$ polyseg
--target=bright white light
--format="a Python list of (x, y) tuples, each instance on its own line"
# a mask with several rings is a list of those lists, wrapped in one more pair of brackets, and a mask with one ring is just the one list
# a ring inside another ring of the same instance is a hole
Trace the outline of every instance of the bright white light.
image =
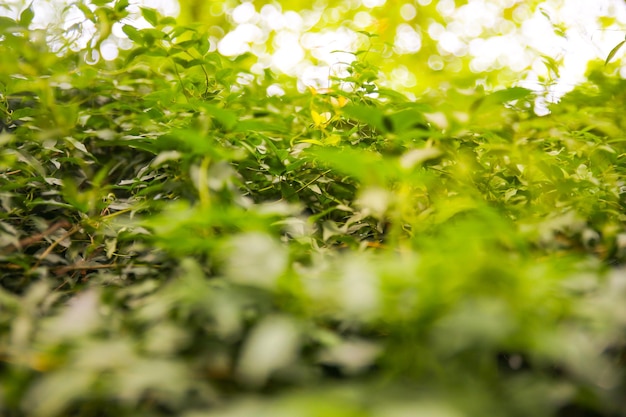
[(470, 33), (466, 33), (469, 37), (476, 26), (487, 28), (494, 28), (498, 22), (503, 21), (501, 8), (492, 2), (485, 3), (483, 0), (475, 0), (464, 5), (454, 10), (453, 15), (454, 20), (460, 25), (462, 33), (469, 29)]
[(298, 86), (299, 90), (303, 91), (309, 86), (318, 90), (321, 89), (330, 87), (330, 68), (326, 66), (310, 66), (305, 68), (300, 76), (300, 82)]
[(363, 0), (363, 5), (369, 8), (379, 7), (382, 6), (386, 3), (386, 0)]
[(105, 40), (100, 47), (100, 51), (102, 58), (108, 61), (113, 60), (117, 58), (119, 54), (119, 50), (117, 46), (114, 41), (110, 40)]
[(256, 13), (254, 5), (251, 3), (242, 3), (233, 10), (231, 15), (234, 22), (238, 24), (242, 24), (251, 21), (254, 17)]
[[(549, 13), (553, 22), (570, 27), (564, 38), (556, 36), (548, 19), (539, 12), (531, 13), (529, 7), (518, 0), (470, 0), (466, 2), (451, 0), (437, 0), (437, 9), (445, 19), (444, 24), (430, 23), (427, 29), (428, 36), (438, 42), (438, 50), (444, 57), (430, 56), (427, 63), (433, 70), (449, 69), (458, 64), (458, 60), (449, 61), (445, 56), (470, 54), (470, 70), (480, 72), (504, 66), (523, 73), (530, 66), (534, 69), (520, 82), (540, 87), (539, 79), (548, 75), (546, 67), (537, 56), (542, 54), (557, 59), (562, 59), (564, 64), (554, 91), (563, 94), (582, 80), (588, 61), (597, 58), (604, 59), (612, 48), (623, 39), (626, 20), (626, 4), (620, 0), (546, 0), (539, 6)], [(294, 11), (282, 11), (280, 2), (265, 5), (257, 12), (253, 1), (238, 2), (230, 12), (232, 21), (238, 25), (229, 33), (217, 33), (213, 27), (210, 33), (211, 47), (226, 56), (236, 56), (249, 51), (259, 55), (259, 72), (268, 67), (291, 75), (302, 74), (301, 79), (315, 80), (314, 85), (327, 84), (329, 73), (340, 73), (353, 59), (360, 35), (344, 27), (319, 32), (317, 26), (322, 15), (336, 20), (342, 17), (340, 8), (326, 9), (314, 7), (306, 13), (300, 14)], [(42, 28), (59, 19), (65, 9), (63, 28), (68, 29), (85, 19), (76, 7), (66, 7), (72, 0), (42, 0), (33, 2), (35, 17), (31, 28)], [(399, 53), (415, 53), (421, 49), (424, 34), (408, 25), (400, 25), (396, 30), (395, 50)], [(101, 45), (99, 53), (89, 57), (91, 62), (100, 59), (114, 59), (120, 49), (129, 49), (132, 44), (121, 30), (121, 24), (114, 24), (112, 38)], [(174, 0), (134, 0), (127, 10), (137, 14), (140, 6), (152, 7), (168, 17), (179, 13), (178, 1)], [(432, 0), (403, 0), (400, 4), (400, 17), (407, 22), (414, 20), (421, 6), (432, 4)], [(70, 48), (74, 50), (83, 50), (96, 29), (83, 21), (81, 28), (82, 34), (74, 33)], [(11, 11), (0, 7), (0, 15), (18, 16), (24, 4), (21, 0), (5, 0)], [(354, 27), (366, 29), (374, 19), (366, 10), (355, 14)], [(616, 19), (616, 25), (601, 29), (597, 21), (598, 16), (609, 16)], [(273, 57), (264, 45), (273, 30), (276, 41)], [(363, 0), (361, 4), (369, 8), (385, 6), (386, 0)], [(502, 16), (502, 8), (512, 8), (512, 18), (521, 28)], [(140, 28), (150, 26), (143, 18), (136, 18), (130, 23)], [(306, 61), (307, 51), (315, 58), (314, 64)], [(358, 0), (350, 0), (350, 7), (358, 4)], [(394, 71), (394, 79), (405, 72)], [(625, 59), (620, 53), (614, 60)]]
[(354, 17), (353, 22), (357, 27), (362, 28), (366, 28), (372, 24), (374, 20), (370, 13), (365, 12), (363, 11), (359, 11)]
[(449, 16), (454, 12), (456, 7), (455, 2), (454, 0), (440, 0), (437, 5), (436, 8), (439, 13), (443, 16)]
[(429, 37), (434, 40), (438, 40), (445, 31), (445, 30), (444, 26), (439, 23), (435, 22), (434, 22), (429, 25), (428, 30)]
[(278, 34), (275, 39), (275, 42), (278, 47), (272, 57), (272, 64), (281, 71), (285, 73), (290, 73), (292, 69), (298, 65), (304, 59), (304, 51), (300, 45), (298, 35), (294, 33), (283, 31)]
[(466, 46), (458, 37), (455, 33), (446, 31), (440, 37), (438, 46), (445, 52), (453, 54), (457, 56), (463, 56), (466, 51)]
[(317, 33), (307, 33), (302, 36), (302, 45), (311, 51), (312, 55), (319, 60), (330, 65), (341, 62), (348, 63), (354, 61), (354, 56), (350, 53), (339, 53), (335, 51), (353, 51), (357, 42), (357, 34), (345, 28), (340, 28), (336, 30), (329, 30)]
[(296, 31), (301, 31), (303, 24), (303, 20), (301, 16), (297, 12), (289, 11), (284, 14), (285, 27), (291, 30)]
[[(559, 78), (552, 87), (555, 100), (583, 80), (588, 60), (606, 58), (610, 49), (623, 39), (624, 32), (621, 26), (598, 29), (598, 16), (612, 16), (619, 22), (626, 23), (626, 8), (623, 2), (616, 0), (576, 0), (566, 1), (547, 0), (538, 6), (547, 12), (554, 24), (570, 27), (564, 37), (557, 36), (549, 19), (538, 10), (531, 14), (529, 7), (516, 0), (471, 0), (452, 11), (445, 27), (433, 22), (428, 29), (429, 37), (438, 41), (438, 49), (442, 55), (462, 55), (467, 52), (471, 56), (470, 69), (476, 73), (506, 66), (522, 73), (532, 65), (532, 69), (520, 83), (527, 87), (540, 89), (544, 88), (538, 79), (548, 76), (548, 71), (541, 58), (541, 54), (563, 62)], [(438, 3), (438, 9), (444, 16), (454, 0), (446, 0)], [(506, 7), (515, 7), (512, 11), (513, 21), (506, 20), (500, 11)], [(429, 64), (433, 70), (443, 65), (443, 61), (430, 57)], [(454, 61), (447, 64), (448, 69)], [(520, 25), (519, 30), (514, 22)]]
[(285, 18), (283, 15), (274, 5), (269, 4), (263, 6), (260, 13), (264, 23), (271, 29), (277, 31), (281, 30), (285, 25)]
[(158, 11), (165, 16), (176, 16), (180, 13), (180, 9), (178, 1), (174, 0), (138, 0), (135, 4), (156, 9)]
[(284, 90), (280, 85), (276, 84), (271, 84), (273, 85), (268, 86), (266, 90), (266, 94), (270, 97), (279, 96), (283, 96), (286, 94)]
[(246, 24), (242, 24), (236, 27), (234, 31), (227, 33), (218, 44), (218, 51), (225, 56), (237, 56), (250, 51), (250, 43), (255, 42), (260, 42), (264, 35), (263, 31), (255, 25), (247, 23)]
[(393, 84), (397, 84), (402, 87), (410, 88), (415, 86), (417, 84), (417, 80), (416, 76), (413, 72), (409, 71), (407, 67), (403, 66), (398, 66), (400, 67), (394, 68), (391, 72), (390, 78)]
[(414, 53), (418, 52), (420, 50), (422, 43), (420, 34), (413, 29), (414, 28), (407, 24), (400, 24), (397, 28), (396, 32), (396, 36), (394, 42), (394, 47), (396, 51), (401, 54)]
[(249, 45), (242, 40), (243, 39), (238, 38), (235, 32), (231, 32), (224, 37), (218, 44), (218, 50), (222, 55), (227, 56), (237, 56), (249, 51)]

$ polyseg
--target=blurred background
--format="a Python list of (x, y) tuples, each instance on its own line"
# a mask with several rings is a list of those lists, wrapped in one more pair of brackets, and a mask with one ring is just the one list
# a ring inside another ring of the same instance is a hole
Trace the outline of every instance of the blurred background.
[[(123, 21), (142, 28), (150, 26), (139, 13), (139, 6), (154, 7), (164, 15), (177, 17), (179, 23), (207, 25), (212, 50), (216, 49), (224, 56), (249, 60), (251, 72), (260, 74), (268, 68), (276, 73), (298, 78), (300, 87), (328, 88), (333, 76), (343, 77), (347, 65), (355, 59), (355, 52), (367, 53), (385, 75), (388, 86), (417, 96), (433, 89), (445, 89), (452, 82), (456, 88), (473, 88), (479, 86), (490, 89), (500, 86), (518, 85), (537, 91), (545, 91), (548, 101), (555, 101), (583, 79), (589, 62), (596, 59), (604, 60), (614, 46), (624, 39), (626, 22), (626, 2), (619, 0), (549, 0), (545, 1), (493, 0), (383, 0), (313, 1), (171, 0), (131, 1), (128, 9), (132, 13)], [(96, 30), (94, 23), (86, 19), (76, 2), (57, 0), (38, 0), (33, 3), (36, 12), (32, 28), (56, 26), (62, 32), (74, 34), (75, 48), (82, 48)], [(99, 45), (100, 58), (108, 60), (116, 59), (120, 48), (130, 48), (130, 43), (119, 22), (111, 27), (111, 36)], [(0, 13), (15, 17), (27, 5), (25, 1), (9, 0), (0, 6)], [(108, 1), (83, 2), (93, 10)], [(617, 66), (613, 69), (626, 77), (626, 66)]]

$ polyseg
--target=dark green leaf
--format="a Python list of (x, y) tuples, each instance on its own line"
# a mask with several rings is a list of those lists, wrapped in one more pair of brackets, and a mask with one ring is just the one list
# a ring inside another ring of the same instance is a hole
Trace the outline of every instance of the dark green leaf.
[(480, 108), (488, 109), (496, 106), (500, 106), (506, 103), (517, 100), (526, 99), (534, 93), (531, 90), (520, 87), (513, 87), (497, 91), (478, 99), (472, 104), (471, 111), (475, 111)]
[(143, 38), (139, 30), (138, 30), (134, 27), (130, 25), (124, 25), (122, 28), (123, 32), (128, 36), (130, 40), (139, 44), (143, 44)]
[(34, 17), (34, 12), (32, 7), (32, 3), (25, 9), (24, 9), (20, 15), (19, 23), (22, 27), (27, 28), (29, 27)]
[(408, 108), (399, 111), (388, 116), (388, 120), (390, 121), (390, 127), (387, 128), (388, 131), (399, 132), (404, 132), (416, 129), (424, 129), (427, 122), (422, 112), (416, 110), (412, 108)]
[(605, 65), (607, 65), (613, 58), (626, 42), (626, 40), (624, 40), (617, 44), (609, 53), (605, 61)]
[(142, 55), (145, 55), (148, 50), (148, 48), (142, 47), (140, 48), (136, 48), (132, 50), (126, 58), (125, 63), (125, 65), (128, 65), (138, 57)]
[(381, 131), (387, 131), (383, 123), (384, 112), (379, 108), (373, 106), (355, 105), (348, 105), (342, 108), (342, 112), (346, 117), (355, 119), (361, 122), (369, 125)]
[(115, 7), (114, 10), (119, 13), (126, 11), (126, 10), (129, 5), (129, 0), (119, 0), (115, 3)]

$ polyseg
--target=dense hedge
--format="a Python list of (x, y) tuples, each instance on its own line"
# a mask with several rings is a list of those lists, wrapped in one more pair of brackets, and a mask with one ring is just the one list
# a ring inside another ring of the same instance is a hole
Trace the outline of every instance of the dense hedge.
[[(298, 92), (293, 81), (268, 72), (252, 73), (244, 57), (230, 61), (211, 51), (201, 27), (181, 26), (147, 8), (143, 13), (153, 27), (140, 30), (125, 25), (124, 31), (134, 43), (115, 60), (88, 63), (92, 49), (53, 48), (45, 32), (28, 30), (32, 16), (28, 8), (17, 21), (0, 17), (0, 411), (5, 416), (482, 416), (626, 416), (624, 357), (626, 310), (624, 179), (626, 82), (599, 69), (541, 118), (533, 112), (536, 95), (518, 86), (490, 93), (449, 91), (412, 100), (379, 84), (377, 67), (359, 54), (347, 74), (327, 90)], [(101, 9), (94, 16), (123, 17), (124, 1)], [(268, 87), (278, 85), (285, 94), (268, 94)]]

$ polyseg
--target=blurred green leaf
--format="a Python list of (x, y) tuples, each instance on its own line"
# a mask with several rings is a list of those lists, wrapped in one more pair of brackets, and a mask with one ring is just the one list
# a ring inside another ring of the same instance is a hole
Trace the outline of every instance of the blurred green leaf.
[[(0, 312), (0, 415), (70, 416), (377, 416), (570, 415), (619, 416), (622, 409), (626, 274), (620, 266), (626, 261), (626, 219), (623, 214), (626, 143), (621, 109), (626, 101), (626, 81), (605, 71), (601, 62), (591, 62), (587, 79), (548, 107), (549, 115), (535, 114), (546, 94), (509, 85), (527, 74), (493, 68), (470, 74), (471, 56), (446, 55), (428, 36), (420, 37), (421, 50), (400, 54), (399, 29), (441, 23), (451, 30), (461, 5), (443, 20), (441, 3), (421, 4), (414, 17), (411, 4), (388, 2), (381, 8), (317, 6), (311, 16), (299, 4), (259, 5), (181, 1), (181, 25), (150, 8), (133, 8), (123, 1), (79, 3), (59, 11), (67, 18), (80, 11), (85, 17), (68, 29), (61, 21), (39, 30), (38, 7), (25, 9), (17, 21), (0, 16)], [(280, 21), (297, 22), (297, 13), (323, 35), (333, 37), (335, 26), (370, 15), (373, 26), (356, 38), (355, 51), (307, 90), (300, 77), (274, 72), (263, 57), (282, 44)], [(222, 43), (235, 27), (246, 12), (265, 35), (264, 15), (278, 25), (241, 56), (221, 56)], [(91, 60), (93, 51), (119, 24), (128, 38), (118, 50), (119, 59)], [(535, 1), (501, 9), (513, 31), (518, 17), (538, 6)], [(558, 57), (543, 57), (549, 73), (542, 82), (549, 88), (563, 64)], [(127, 23), (142, 16), (152, 26), (141, 30)], [(206, 22), (189, 22), (190, 8)]]
[(533, 91), (520, 87), (513, 87), (500, 90), (489, 94), (484, 97), (477, 100), (472, 104), (471, 110), (475, 111), (482, 107), (482, 108), (487, 109), (494, 106), (498, 106), (512, 101), (525, 99), (532, 95)]
[(155, 28), (158, 24), (159, 19), (158, 18), (158, 13), (155, 9), (144, 7), (140, 7), (141, 13), (144, 18), (149, 23)]
[(34, 17), (34, 12), (32, 7), (32, 3), (25, 9), (24, 9), (20, 15), (19, 20), (19, 24), (23, 27), (27, 29), (30, 25)]
[(129, 38), (132, 41), (140, 44), (143, 43), (143, 39), (139, 30), (132, 26), (127, 24), (122, 27), (122, 29), (124, 32)]
[(609, 53), (605, 61), (605, 65), (609, 65), (608, 64), (614, 57), (617, 54), (624, 44), (626, 44), (626, 40), (624, 40), (616, 45)]
[(342, 113), (349, 118), (353, 118), (361, 122), (369, 125), (383, 132), (388, 130), (383, 122), (384, 112), (380, 109), (372, 106), (356, 105), (349, 105), (342, 108)]

